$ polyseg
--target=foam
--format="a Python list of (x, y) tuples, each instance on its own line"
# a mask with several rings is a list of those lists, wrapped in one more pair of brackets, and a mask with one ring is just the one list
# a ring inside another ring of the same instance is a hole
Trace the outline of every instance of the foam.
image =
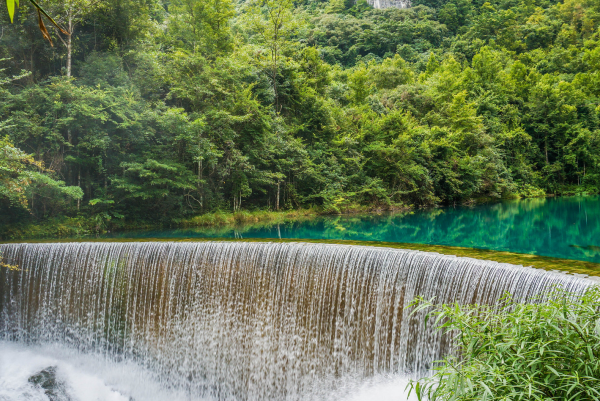
[[(152, 373), (137, 365), (127, 362), (108, 362), (99, 355), (84, 355), (60, 345), (26, 346), (16, 343), (0, 341), (0, 401), (48, 401), (49, 397), (45, 394), (43, 389), (29, 382), (30, 377), (49, 367), (55, 367), (57, 380), (64, 385), (70, 401), (190, 401), (189, 396), (177, 391), (163, 388), (159, 383), (160, 379), (155, 377)], [(401, 376), (377, 376), (367, 381), (348, 383), (336, 392), (319, 396), (322, 401), (400, 401), (404, 400), (417, 401), (414, 392), (409, 399), (407, 393), (408, 379)]]

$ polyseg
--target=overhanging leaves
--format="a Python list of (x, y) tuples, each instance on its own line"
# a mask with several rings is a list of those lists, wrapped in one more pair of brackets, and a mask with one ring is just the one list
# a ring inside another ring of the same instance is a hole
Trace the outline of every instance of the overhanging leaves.
[[(38, 24), (39, 28), (42, 33), (43, 37), (48, 40), (51, 46), (53, 45), (51, 38), (43, 20), (42, 15), (48, 19), (62, 34), (68, 35), (68, 32), (61, 27), (35, 0), (29, 0), (32, 5), (37, 9), (38, 17)], [(7, 7), (10, 19), (12, 24), (14, 22), (14, 18), (15, 10), (19, 5), (19, 0), (6, 0)]]

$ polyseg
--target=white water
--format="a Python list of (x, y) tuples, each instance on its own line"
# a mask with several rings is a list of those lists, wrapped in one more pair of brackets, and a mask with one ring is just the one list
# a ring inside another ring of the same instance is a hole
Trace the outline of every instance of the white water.
[[(20, 392), (37, 396), (28, 379), (48, 367), (56, 367), (56, 374), (72, 399), (86, 401), (85, 388), (92, 388), (97, 400), (171, 400), (337, 400), (356, 401), (401, 397), (407, 382), (403, 377), (424, 374), (432, 363), (452, 351), (449, 337), (423, 326), (424, 313), (412, 314), (407, 307), (417, 295), (443, 303), (496, 303), (507, 291), (520, 301), (530, 301), (556, 283), (574, 292), (582, 292), (591, 284), (590, 280), (513, 265), (413, 251), (369, 247), (294, 243), (160, 243), (93, 243), (0, 245), (5, 264), (18, 265), (18, 272), (0, 268), (0, 338), (12, 343), (4, 346), (1, 379), (12, 396), (0, 395), (0, 401), (29, 399), (13, 397)], [(23, 349), (21, 344), (36, 344)]]
[(96, 356), (80, 354), (64, 346), (35, 346), (27, 347), (20, 344), (0, 342), (0, 401), (50, 400), (43, 389), (30, 382), (30, 378), (45, 369), (55, 367), (57, 382), (62, 386), (72, 401), (128, 401), (132, 397), (137, 400), (159, 401), (160, 400), (180, 401), (188, 400), (184, 394), (166, 391), (150, 373), (133, 363), (112, 363)]
[(395, 7), (396, 8), (400, 8), (402, 9), (411, 7), (411, 0), (367, 0), (368, 3), (375, 8), (380, 9), (391, 8)]
[[(57, 381), (64, 387), (69, 401), (127, 401), (134, 400), (157, 401), (180, 401), (199, 400), (179, 391), (165, 389), (152, 373), (134, 363), (120, 363), (110, 362), (96, 356), (77, 353), (70, 349), (60, 345), (50, 346), (26, 346), (10, 342), (0, 341), (0, 401), (52, 401), (41, 387), (29, 381), (32, 376), (49, 367), (56, 368)], [(362, 383), (348, 383), (336, 392), (323, 397), (323, 401), (335, 400), (340, 401), (367, 401), (371, 400), (386, 401), (416, 401), (414, 394), (408, 397), (407, 385), (409, 380), (398, 375), (377, 377)], [(55, 399), (55, 401), (66, 401), (66, 399)], [(201, 399), (210, 401), (207, 397)]]

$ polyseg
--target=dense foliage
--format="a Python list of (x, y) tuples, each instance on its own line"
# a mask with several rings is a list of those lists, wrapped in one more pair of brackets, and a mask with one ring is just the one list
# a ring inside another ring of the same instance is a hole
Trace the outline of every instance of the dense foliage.
[[(166, 221), (216, 210), (316, 208), (334, 212), (363, 206), (387, 208), (469, 202), (475, 199), (539, 195), (569, 191), (597, 191), (600, 186), (600, 3), (595, 0), (415, 0), (411, 9), (375, 10), (363, 1), (221, 0), (105, 0), (47, 0), (39, 2), (72, 36), (49, 30), (56, 47), (50, 47), (40, 34), (34, 8), (22, 3), (12, 26), (4, 12), (0, 55), (3, 59), (0, 93), (0, 136), (44, 169), (38, 171), (60, 186), (23, 185), (20, 202), (2, 180), (0, 184), (0, 224), (51, 219), (62, 216), (91, 218), (97, 221)], [(62, 188), (81, 187), (82, 197), (76, 193)]]
[[(590, 401), (600, 399), (600, 287), (593, 287), (581, 298), (562, 290), (553, 293), (548, 300), (531, 304), (518, 303), (507, 297), (500, 309), (482, 306), (470, 306), (448, 305), (436, 307), (428, 316), (444, 323), (439, 328), (456, 334), (456, 342), (459, 348), (456, 357), (448, 357), (437, 370), (435, 376), (412, 384), (420, 399), (433, 401), (454, 400), (458, 401), (479, 400), (553, 400)], [(431, 303), (419, 300), (417, 310), (433, 307)]]

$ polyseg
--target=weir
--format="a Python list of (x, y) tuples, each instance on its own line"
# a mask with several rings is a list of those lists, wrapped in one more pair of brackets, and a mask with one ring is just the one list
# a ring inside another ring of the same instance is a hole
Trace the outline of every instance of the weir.
[(372, 247), (295, 243), (185, 242), (115, 243), (10, 244), (0, 245), (4, 263), (18, 266), (18, 271), (0, 267), (0, 337), (7, 341), (29, 344), (58, 344), (111, 361), (133, 361), (150, 369), (164, 386), (185, 390), (192, 400), (203, 396), (221, 400), (315, 399), (346, 382), (386, 374), (421, 375), (451, 350), (450, 338), (424, 326), (424, 314), (411, 314), (407, 307), (418, 295), (442, 303), (465, 303), (495, 304), (507, 291), (520, 301), (531, 301), (555, 284), (580, 294), (593, 283), (588, 279), (518, 266), (438, 254)]

